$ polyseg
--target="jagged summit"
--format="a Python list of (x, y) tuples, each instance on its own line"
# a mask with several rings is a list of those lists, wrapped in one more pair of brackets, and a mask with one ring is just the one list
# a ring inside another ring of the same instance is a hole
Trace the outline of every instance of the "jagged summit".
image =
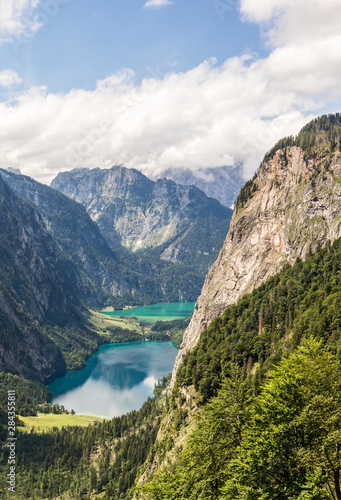
[[(163, 177), (174, 181), (179, 184), (186, 185), (193, 185), (203, 191), (207, 196), (218, 200), (223, 205), (227, 207), (231, 207), (235, 201), (238, 194), (245, 181), (242, 174), (242, 165), (230, 166), (189, 169), (191, 168), (168, 168), (162, 172), (158, 177)], [(157, 179), (156, 174), (150, 178)]]

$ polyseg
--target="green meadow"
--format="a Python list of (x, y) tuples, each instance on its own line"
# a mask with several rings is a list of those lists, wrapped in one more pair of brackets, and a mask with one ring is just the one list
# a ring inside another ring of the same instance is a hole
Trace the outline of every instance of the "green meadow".
[(25, 417), (20, 416), (20, 421), (24, 423), (24, 426), (17, 427), (20, 432), (28, 432), (34, 428), (35, 432), (41, 432), (46, 431), (55, 427), (60, 428), (68, 426), (86, 426), (97, 421), (103, 421), (104, 419), (92, 416), (81, 415), (61, 414), (48, 414), (38, 413), (37, 416), (33, 416)]

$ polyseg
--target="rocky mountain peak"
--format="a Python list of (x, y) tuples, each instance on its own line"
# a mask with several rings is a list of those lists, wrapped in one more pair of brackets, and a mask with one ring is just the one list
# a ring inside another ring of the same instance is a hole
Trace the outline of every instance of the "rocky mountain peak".
[(216, 199), (224, 206), (229, 207), (234, 203), (239, 192), (245, 181), (242, 174), (242, 165), (230, 166), (191, 169), (187, 168), (168, 168), (160, 173), (156, 172), (150, 176), (154, 181), (159, 176), (174, 181), (179, 184), (188, 186), (193, 185), (205, 193), (208, 197)]
[(139, 171), (121, 166), (115, 166), (110, 169), (98, 169), (66, 172), (59, 174), (50, 185), (66, 195), (84, 205), (92, 219), (97, 223), (104, 237), (113, 248), (119, 244), (134, 252), (159, 248), (161, 259), (183, 264), (198, 262), (205, 276), (222, 242), (221, 236), (225, 237), (232, 211), (223, 206), (216, 200), (207, 197), (204, 193), (194, 186), (184, 186), (165, 178), (152, 181)]

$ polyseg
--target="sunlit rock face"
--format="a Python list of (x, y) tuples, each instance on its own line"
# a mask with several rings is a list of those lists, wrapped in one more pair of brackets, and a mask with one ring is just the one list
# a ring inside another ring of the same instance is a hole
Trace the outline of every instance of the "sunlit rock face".
[(232, 218), (229, 232), (218, 258), (208, 274), (201, 294), (196, 304), (192, 320), (185, 333), (183, 343), (175, 364), (173, 378), (186, 353), (194, 347), (198, 341), (201, 333), (212, 320), (221, 315), (228, 306), (237, 302), (242, 295), (250, 292), (281, 270), (286, 263), (294, 264), (297, 258), (304, 259), (310, 251), (314, 251), (320, 246), (324, 246), (328, 240), (333, 241), (341, 236), (341, 154), (338, 149), (331, 152), (330, 145), (323, 143), (313, 154), (308, 155), (300, 148), (295, 146), (277, 150), (270, 159), (263, 163), (259, 173), (253, 184), (253, 189), (243, 206), (236, 207)]

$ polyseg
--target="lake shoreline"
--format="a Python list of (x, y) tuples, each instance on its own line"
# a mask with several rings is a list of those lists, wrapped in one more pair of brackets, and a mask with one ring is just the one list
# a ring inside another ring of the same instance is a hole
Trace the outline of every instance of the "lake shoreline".
[(174, 343), (159, 341), (137, 341), (101, 345), (97, 352), (90, 357), (84, 369), (69, 371), (49, 384), (49, 388), (52, 395), (52, 404), (62, 405), (69, 410), (73, 409), (78, 414), (84, 414), (111, 418), (122, 415), (133, 410), (138, 410), (149, 397), (153, 397), (153, 390), (158, 381), (169, 374), (172, 370), (178, 350)]
[[(74, 371), (85, 368), (87, 362), (100, 348), (103, 345), (145, 341), (154, 342), (171, 342), (176, 348), (180, 347), (183, 332), (188, 324), (183, 324), (177, 328), (179, 322), (184, 321), (192, 315), (195, 303), (193, 302), (164, 302), (166, 303), (152, 304), (144, 306), (127, 307), (122, 311), (118, 311), (108, 314), (102, 313), (108, 309), (97, 311), (89, 309), (86, 314), (88, 331), (93, 333), (97, 345), (82, 359), (72, 371)], [(44, 380), (43, 383), (46, 387), (71, 370), (66, 367), (65, 371), (55, 373)], [(151, 313), (154, 315), (154, 321), (145, 323), (143, 320), (147, 316), (134, 317), (137, 309), (148, 311), (148, 318)], [(157, 322), (163, 322), (168, 328), (159, 330), (152, 330)], [(166, 315), (157, 313), (160, 306), (162, 311), (166, 311)], [(115, 314), (127, 314), (122, 317)], [(134, 311), (134, 315), (132, 316), (130, 311)]]
[[(88, 322), (88, 329), (92, 330), (97, 341), (97, 346), (84, 360), (83, 364), (75, 369), (69, 369), (55, 374), (44, 381), (51, 395), (49, 401), (55, 403), (57, 395), (54, 388), (63, 383), (63, 380), (75, 379), (85, 376), (84, 384), (90, 376), (83, 375), (91, 371), (94, 361), (104, 353), (116, 348), (133, 348), (139, 345), (170, 345), (176, 354), (180, 346), (183, 334), (189, 322), (195, 303), (167, 303), (153, 304), (146, 306), (137, 306), (133, 308), (127, 308), (123, 311), (115, 311), (116, 317), (113, 313), (104, 315), (102, 311), (89, 311)], [(153, 322), (149, 324), (143, 324), (143, 318), (154, 314)], [(70, 401), (65, 405), (69, 410), (73, 409), (80, 413)], [(97, 414), (90, 410), (86, 410), (88, 414)], [(169, 368), (169, 372), (173, 370), (174, 362)], [(137, 317), (135, 316), (137, 312), (141, 314)], [(120, 317), (123, 313), (127, 316)], [(162, 376), (168, 375), (167, 371)]]

